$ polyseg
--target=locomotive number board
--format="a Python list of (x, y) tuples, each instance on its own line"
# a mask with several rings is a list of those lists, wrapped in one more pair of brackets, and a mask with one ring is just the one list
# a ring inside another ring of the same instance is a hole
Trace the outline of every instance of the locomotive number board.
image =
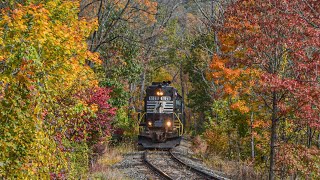
[(158, 100), (167, 101), (171, 101), (171, 97), (169, 96), (160, 96), (162, 97), (156, 96), (149, 96), (149, 100), (152, 101), (160, 101)]

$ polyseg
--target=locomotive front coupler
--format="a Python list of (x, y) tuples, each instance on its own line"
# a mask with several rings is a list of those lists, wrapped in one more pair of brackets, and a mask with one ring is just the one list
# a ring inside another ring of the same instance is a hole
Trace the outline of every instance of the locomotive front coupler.
[(152, 141), (155, 142), (165, 142), (166, 140), (166, 133), (164, 132), (158, 131), (156, 131), (152, 133)]

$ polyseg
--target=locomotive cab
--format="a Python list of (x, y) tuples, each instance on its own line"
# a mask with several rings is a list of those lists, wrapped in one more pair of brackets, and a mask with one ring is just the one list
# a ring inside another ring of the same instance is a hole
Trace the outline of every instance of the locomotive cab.
[(152, 85), (147, 87), (146, 91), (146, 95), (144, 101), (144, 112), (140, 118), (138, 144), (142, 145), (145, 148), (170, 148), (174, 147), (180, 143), (183, 132), (183, 127), (184, 123), (183, 118), (183, 105), (182, 98), (174, 87), (170, 86), (170, 82), (153, 82)]

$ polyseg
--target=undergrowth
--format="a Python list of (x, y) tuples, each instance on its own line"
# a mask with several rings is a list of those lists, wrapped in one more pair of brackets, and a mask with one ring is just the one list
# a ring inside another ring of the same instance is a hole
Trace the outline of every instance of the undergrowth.
[(267, 179), (266, 171), (265, 173), (262, 169), (258, 169), (254, 167), (252, 162), (250, 161), (239, 161), (232, 159), (227, 159), (222, 156), (217, 152), (211, 151), (208, 150), (208, 145), (205, 140), (201, 139), (200, 136), (197, 136), (192, 140), (193, 146), (192, 148), (196, 154), (196, 157), (201, 159), (210, 169), (221, 172), (223, 172), (219, 175), (226, 176), (231, 179), (237, 180), (239, 179), (254, 180), (258, 179), (260, 180)]
[(123, 155), (127, 153), (134, 152), (135, 148), (135, 144), (134, 142), (130, 140), (126, 140), (126, 141), (115, 143), (117, 144), (110, 144), (107, 146), (105, 151), (102, 156), (99, 157), (97, 161), (93, 165), (90, 171), (90, 175), (89, 179), (110, 180), (125, 180), (129, 179), (119, 170), (111, 167), (113, 166), (113, 165), (123, 160)]

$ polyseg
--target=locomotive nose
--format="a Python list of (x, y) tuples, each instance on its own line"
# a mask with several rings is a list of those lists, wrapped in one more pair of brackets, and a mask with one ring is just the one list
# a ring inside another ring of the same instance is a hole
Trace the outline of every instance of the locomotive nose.
[(165, 142), (166, 138), (166, 134), (163, 132), (154, 132), (153, 136), (154, 140), (156, 140), (158, 142)]

